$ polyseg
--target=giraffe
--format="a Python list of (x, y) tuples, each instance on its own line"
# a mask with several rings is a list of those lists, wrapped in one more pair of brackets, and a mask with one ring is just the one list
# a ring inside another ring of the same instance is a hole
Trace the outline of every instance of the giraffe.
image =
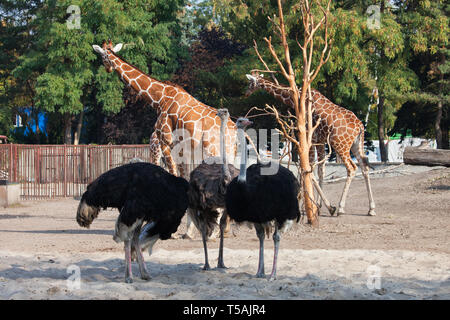
[(154, 130), (150, 138), (149, 147), (150, 145), (150, 162), (159, 166), (160, 166), (161, 162), (162, 155), (159, 140), (157, 136), (156, 130)]
[[(345, 214), (345, 204), (349, 188), (352, 180), (355, 175), (356, 167), (350, 156), (350, 150), (357, 159), (364, 177), (369, 200), (369, 208), (368, 215), (375, 216), (375, 204), (372, 193), (369, 177), (369, 173), (368, 160), (364, 153), (364, 126), (354, 113), (333, 103), (318, 91), (311, 89), (312, 99), (313, 121), (316, 122), (320, 117), (321, 121), (313, 134), (313, 142), (317, 151), (318, 161), (324, 159), (325, 155), (325, 144), (329, 141), (331, 146), (343, 161), (347, 171), (347, 179), (340, 200), (337, 215)], [(290, 87), (282, 85), (278, 85), (257, 73), (252, 73), (252, 75), (247, 75), (249, 82), (249, 86), (246, 92), (247, 97), (257, 90), (262, 89), (264, 90), (283, 103), (293, 108), (294, 106)], [(324, 162), (318, 165), (319, 185), (322, 186), (324, 171)], [(310, 161), (314, 161), (314, 148), (310, 149)]]
[[(170, 173), (181, 176), (188, 179), (187, 165), (184, 160), (176, 162), (174, 157), (183, 156), (183, 151), (192, 151), (200, 148), (202, 158), (213, 157), (218, 157), (220, 153), (220, 119), (217, 115), (217, 110), (200, 102), (180, 87), (169, 82), (163, 82), (156, 80), (122, 59), (117, 54), (123, 47), (122, 43), (115, 45), (109, 39), (109, 42), (104, 41), (101, 47), (93, 44), (93, 48), (101, 57), (107, 73), (115, 71), (126, 85), (130, 86), (156, 110), (158, 116), (155, 126), (155, 132), (151, 138), (151, 153), (152, 161), (158, 162), (162, 155)], [(226, 141), (226, 153), (231, 162), (236, 158), (236, 125), (229, 118), (225, 135)], [(187, 236), (192, 239), (193, 223), (188, 223), (188, 229)], [(175, 149), (183, 141), (191, 150)], [(177, 139), (173, 138), (176, 132), (182, 133)]]

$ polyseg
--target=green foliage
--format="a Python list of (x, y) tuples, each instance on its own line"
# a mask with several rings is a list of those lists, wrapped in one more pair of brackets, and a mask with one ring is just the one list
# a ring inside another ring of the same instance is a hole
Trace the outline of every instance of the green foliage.
[[(243, 96), (247, 86), (246, 73), (253, 69), (264, 69), (253, 49), (253, 39), (257, 42), (260, 53), (271, 68), (276, 71), (279, 67), (271, 57), (263, 38), (271, 36), (276, 51), (282, 56), (275, 25), (266, 18), (278, 13), (276, 0), (196, 0), (185, 6), (185, 0), (146, 0), (142, 1), (120, 0), (90, 1), (86, 0), (0, 1), (0, 134), (8, 132), (19, 107), (28, 106), (33, 108), (32, 117), (43, 111), (47, 111), (51, 133), (47, 141), (62, 142), (62, 118), (68, 115), (75, 124), (75, 116), (84, 110), (88, 128), (84, 131), (91, 141), (103, 141), (99, 137), (105, 121), (112, 120), (108, 126), (108, 141), (125, 141), (126, 134), (116, 138), (112, 133), (120, 123), (139, 123), (132, 119), (126, 120), (126, 112), (113, 116), (122, 110), (130, 110), (133, 104), (124, 85), (115, 74), (107, 74), (100, 58), (90, 46), (111, 38), (113, 42), (125, 44), (120, 54), (126, 60), (159, 80), (173, 80), (202, 101), (214, 107), (227, 107), (234, 116), (246, 114), (251, 107), (278, 103), (267, 94), (260, 92), (247, 98)], [(413, 133), (431, 136), (434, 129), (432, 121), (439, 102), (443, 103), (443, 121), (449, 121), (449, 77), (450, 69), (448, 45), (449, 21), (449, 5), (443, 0), (376, 1), (372, 0), (337, 0), (332, 2), (328, 36), (333, 39), (330, 59), (321, 70), (313, 85), (333, 101), (353, 111), (362, 120), (366, 117), (369, 104), (371, 112), (367, 130), (373, 136), (377, 133), (376, 98), (372, 95), (376, 87), (384, 99), (384, 126), (388, 132), (405, 132), (412, 129)], [(302, 42), (303, 26), (297, 0), (284, 0), (283, 3), (292, 59), (300, 83), (302, 61), (296, 39)], [(371, 5), (381, 5), (381, 29), (370, 29), (367, 24), (368, 15), (365, 10)], [(66, 23), (71, 16), (66, 9), (71, 5), (78, 5), (81, 10), (80, 29), (69, 29)], [(317, 65), (323, 44), (324, 28), (318, 31), (312, 67)], [(275, 127), (270, 117), (255, 118), (257, 127)], [(136, 133), (135, 139), (148, 139)], [(313, 5), (313, 10), (320, 16), (319, 9)]]
[[(396, 1), (400, 11), (399, 20), (403, 26), (404, 33), (408, 47), (409, 57), (409, 67), (417, 76), (420, 81), (415, 91), (409, 93), (406, 97), (407, 101), (398, 114), (398, 118), (394, 129), (404, 132), (411, 129), (413, 133), (420, 133), (425, 136), (433, 136), (437, 121), (443, 129), (443, 139), (447, 143), (442, 146), (448, 148), (448, 123), (450, 123), (450, 116), (448, 107), (450, 103), (450, 78), (450, 52), (448, 48), (449, 40), (449, 22), (450, 6), (444, 1), (413, 0), (408, 2)], [(438, 119), (438, 108), (442, 109), (442, 118)]]
[[(369, 5), (380, 3), (372, 1), (333, 1), (329, 21), (329, 37), (333, 39), (331, 56), (320, 72), (313, 85), (333, 101), (355, 112), (360, 118), (364, 120), (375, 86), (384, 93), (386, 103), (385, 116), (386, 128), (391, 129), (395, 119), (395, 113), (405, 100), (405, 93), (410, 92), (417, 83), (417, 77), (407, 67), (403, 30), (393, 9), (385, 10), (382, 16), (381, 29), (368, 29), (366, 9)], [(263, 38), (271, 36), (276, 50), (282, 57), (282, 50), (275, 32), (277, 28), (266, 18), (278, 13), (276, 1), (263, 1), (249, 0), (245, 1), (222, 0), (200, 1), (203, 6), (200, 15), (203, 20), (212, 19), (234, 38), (251, 48), (255, 39), (257, 43), (260, 53), (273, 70), (279, 69), (271, 57)], [(296, 39), (302, 42), (303, 32), (303, 25), (297, 1), (283, 1), (292, 62), (297, 72), (298, 85), (300, 85), (302, 59), (301, 52), (296, 43)], [(254, 68), (263, 69), (253, 49), (249, 49), (245, 54), (234, 59), (229, 69), (235, 80), (246, 86), (245, 74)], [(313, 67), (318, 64), (324, 41), (324, 28), (319, 30), (315, 45), (316, 49), (313, 56)], [(372, 132), (376, 132), (376, 123), (370, 122), (368, 130)], [(252, 105), (241, 103), (243, 109), (240, 113), (245, 113)], [(321, 18), (321, 13), (316, 5), (312, 8)], [(204, 9), (208, 2), (211, 7), (210, 11)], [(259, 106), (263, 106), (266, 101), (262, 100)], [(324, 6), (327, 1), (322, 1)]]
[[(179, 13), (185, 0), (161, 0), (131, 1), (108, 0), (102, 1), (74, 0), (49, 0), (47, 1), (35, 1), (32, 14), (28, 14), (27, 26), (34, 31), (29, 32), (28, 44), (16, 59), (17, 63), (11, 63), (14, 59), (10, 55), (7, 60), (12, 66), (10, 70), (15, 82), (28, 83), (30, 90), (27, 104), (39, 110), (71, 116), (87, 110), (86, 106), (100, 104), (104, 112), (118, 112), (124, 106), (123, 91), (124, 86), (115, 74), (107, 75), (98, 56), (92, 49), (92, 44), (101, 44), (103, 40), (112, 39), (114, 43), (124, 42), (123, 56), (126, 60), (159, 79), (168, 79), (178, 67), (177, 59), (181, 56), (185, 56), (186, 49), (180, 45), (181, 31), (179, 20)], [(67, 9), (73, 5), (80, 7), (80, 28), (69, 28), (68, 24), (74, 17)], [(1, 5), (3, 10), (9, 9), (14, 13), (23, 13), (24, 1), (7, 1)], [(1, 43), (11, 44), (17, 35), (7, 35), (2, 33)], [(17, 94), (11, 98), (1, 94), (7, 104), (16, 103)], [(19, 44), (11, 45), (11, 49), (17, 49)]]

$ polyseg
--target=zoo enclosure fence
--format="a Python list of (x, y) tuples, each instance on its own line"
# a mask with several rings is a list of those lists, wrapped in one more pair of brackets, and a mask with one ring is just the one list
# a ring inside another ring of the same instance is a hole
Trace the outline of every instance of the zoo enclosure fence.
[(103, 173), (113, 168), (127, 163), (135, 157), (148, 162), (150, 158), (150, 149), (148, 145), (35, 145), (10, 144), (0, 144), (0, 180), (21, 183), (21, 199), (45, 199), (61, 197), (80, 197), (86, 189), (87, 185)]

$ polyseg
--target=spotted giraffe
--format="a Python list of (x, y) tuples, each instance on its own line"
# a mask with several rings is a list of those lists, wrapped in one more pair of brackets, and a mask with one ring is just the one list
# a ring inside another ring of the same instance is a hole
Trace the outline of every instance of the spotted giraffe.
[[(313, 122), (321, 120), (319, 125), (314, 132), (312, 141), (315, 146), (319, 161), (325, 158), (325, 144), (328, 143), (328, 135), (331, 146), (343, 161), (347, 171), (347, 179), (341, 197), (337, 214), (343, 214), (347, 195), (352, 180), (355, 175), (356, 167), (350, 156), (350, 149), (357, 159), (365, 180), (369, 201), (369, 208), (368, 215), (375, 216), (375, 204), (372, 193), (368, 171), (369, 171), (367, 158), (364, 153), (364, 126), (354, 113), (333, 103), (318, 91), (313, 89), (311, 90), (313, 103), (312, 105), (313, 117)], [(251, 75), (247, 75), (249, 82), (249, 86), (246, 92), (246, 97), (260, 89), (264, 90), (283, 103), (294, 108), (293, 95), (289, 86), (279, 85), (265, 78), (256, 72)], [(318, 166), (319, 184), (322, 185), (324, 173), (324, 162)], [(314, 148), (310, 149), (310, 162), (314, 157)]]
[[(133, 89), (141, 96), (156, 110), (158, 116), (155, 126), (155, 133), (152, 137), (152, 146), (153, 150), (152, 157), (154, 161), (158, 161), (160, 152), (161, 152), (170, 173), (181, 176), (188, 179), (187, 163), (180, 161), (176, 162), (174, 157), (178, 160), (185, 150), (176, 149), (182, 141), (193, 151), (200, 149), (202, 159), (220, 156), (220, 119), (217, 115), (217, 110), (200, 102), (180, 87), (171, 83), (158, 81), (122, 59), (117, 54), (124, 46), (120, 43), (114, 47), (110, 39), (108, 43), (104, 41), (101, 47), (93, 44), (93, 49), (102, 56), (103, 63), (107, 72), (116, 71), (122, 81)], [(226, 153), (231, 163), (235, 160), (236, 152), (236, 125), (229, 118), (225, 135), (226, 147)], [(187, 236), (192, 238), (193, 224), (189, 223)], [(181, 131), (186, 134), (174, 138), (174, 133)], [(159, 144), (160, 150), (156, 150)], [(182, 150), (173, 152), (171, 150)]]
[(160, 144), (159, 140), (157, 136), (156, 129), (152, 134), (150, 138), (149, 147), (150, 145), (150, 162), (157, 165), (161, 165), (162, 152), (161, 151)]

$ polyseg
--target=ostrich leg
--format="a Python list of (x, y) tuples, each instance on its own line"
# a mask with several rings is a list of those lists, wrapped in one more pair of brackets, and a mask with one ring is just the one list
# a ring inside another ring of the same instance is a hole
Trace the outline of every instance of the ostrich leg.
[(222, 214), (222, 216), (220, 220), (220, 235), (219, 252), (218, 263), (217, 267), (220, 268), (226, 268), (225, 264), (224, 266), (223, 255), (224, 235), (225, 230), (227, 226), (228, 218), (228, 216), (225, 209)]
[(272, 281), (276, 279), (276, 274), (277, 260), (279, 248), (279, 243), (281, 238), (279, 229), (277, 224), (276, 223), (275, 230), (275, 231), (273, 235), (274, 247), (274, 251), (273, 266), (271, 274), (269, 278), (269, 281)]
[(128, 283), (132, 283), (133, 281), (132, 271), (131, 260), (131, 241), (129, 240), (125, 240), (124, 242), (125, 260), (126, 264), (125, 269), (125, 282)]
[(211, 270), (208, 259), (207, 240), (206, 228), (207, 229), (206, 223), (204, 223), (201, 232), (202, 236), (202, 240), (204, 249), (205, 260), (205, 264), (203, 268), (203, 270)]
[(145, 263), (141, 248), (139, 243), (140, 227), (138, 227), (135, 231), (132, 242), (132, 245), (134, 249), (139, 267), (140, 272), (141, 276), (141, 279), (146, 280), (150, 280), (151, 278), (149, 274), (146, 266)]
[(265, 277), (264, 264), (264, 241), (265, 231), (264, 227), (260, 224), (258, 224), (254, 223), (257, 235), (259, 239), (260, 245), (259, 255), (258, 270), (256, 276), (256, 277), (260, 278), (264, 278)]

